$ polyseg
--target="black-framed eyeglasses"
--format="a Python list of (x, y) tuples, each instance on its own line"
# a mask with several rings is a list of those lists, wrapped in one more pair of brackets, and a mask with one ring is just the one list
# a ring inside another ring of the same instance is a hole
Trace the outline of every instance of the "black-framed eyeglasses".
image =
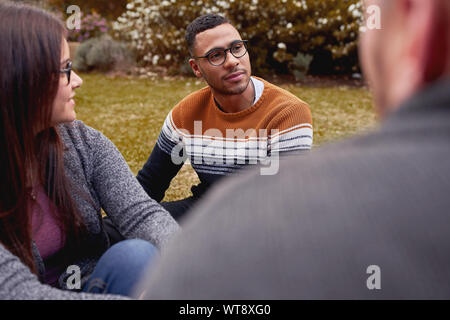
[(67, 77), (68, 83), (67, 81), (68, 86), (70, 83), (72, 67), (72, 61), (68, 61), (65, 68), (60, 70), (60, 73), (65, 73)]
[(209, 63), (214, 66), (219, 66), (223, 64), (226, 60), (228, 50), (236, 58), (240, 58), (246, 54), (248, 50), (247, 45), (248, 40), (237, 40), (232, 43), (230, 47), (225, 49), (213, 49), (211, 50), (203, 56), (195, 56), (192, 58), (204, 58), (208, 59)]

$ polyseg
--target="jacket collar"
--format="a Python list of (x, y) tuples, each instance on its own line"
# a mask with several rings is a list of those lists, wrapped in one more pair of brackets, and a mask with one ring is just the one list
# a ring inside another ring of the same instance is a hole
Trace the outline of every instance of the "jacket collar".
[(449, 77), (432, 84), (422, 90), (409, 99), (404, 103), (395, 111), (389, 115), (382, 125), (382, 129), (390, 131), (396, 131), (407, 128), (417, 129), (423, 127), (445, 127), (450, 128), (450, 77)]
[(398, 108), (390, 117), (394, 117), (408, 113), (418, 111), (428, 111), (445, 109), (450, 111), (450, 77), (438, 81), (426, 87), (409, 99)]

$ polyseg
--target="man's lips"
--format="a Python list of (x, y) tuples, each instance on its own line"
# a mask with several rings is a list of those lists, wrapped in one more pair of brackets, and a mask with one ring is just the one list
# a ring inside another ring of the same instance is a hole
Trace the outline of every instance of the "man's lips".
[(239, 72), (235, 72), (225, 77), (224, 80), (229, 81), (234, 81), (239, 80), (244, 76), (245, 72), (241, 71)]

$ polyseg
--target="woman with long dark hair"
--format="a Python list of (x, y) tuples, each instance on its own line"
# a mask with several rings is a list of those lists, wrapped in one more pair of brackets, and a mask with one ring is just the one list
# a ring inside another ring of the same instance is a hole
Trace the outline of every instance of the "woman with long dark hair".
[[(112, 293), (129, 295), (141, 272), (155, 257), (155, 248), (165, 243), (178, 228), (172, 217), (144, 192), (115, 146), (102, 134), (76, 120), (74, 90), (82, 85), (82, 79), (72, 70), (64, 24), (48, 13), (32, 7), (0, 2), (0, 295), (0, 299), (92, 299), (121, 298), (117, 296), (91, 293)], [(124, 238), (142, 240), (125, 240), (111, 246), (102, 221), (101, 212), (102, 207)]]

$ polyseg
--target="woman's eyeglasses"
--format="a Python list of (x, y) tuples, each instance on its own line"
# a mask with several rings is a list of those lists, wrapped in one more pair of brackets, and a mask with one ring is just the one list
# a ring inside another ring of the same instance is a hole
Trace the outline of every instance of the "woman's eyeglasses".
[(238, 40), (233, 42), (229, 48), (223, 49), (214, 49), (209, 52), (203, 56), (195, 56), (192, 58), (204, 58), (208, 59), (209, 63), (214, 66), (218, 66), (222, 65), (226, 61), (227, 51), (229, 51), (234, 57), (239, 58), (243, 57), (247, 52), (247, 40)]
[(68, 61), (65, 68), (60, 70), (60, 73), (65, 73), (67, 77), (68, 83), (67, 81), (68, 86), (70, 83), (72, 67), (72, 61)]

